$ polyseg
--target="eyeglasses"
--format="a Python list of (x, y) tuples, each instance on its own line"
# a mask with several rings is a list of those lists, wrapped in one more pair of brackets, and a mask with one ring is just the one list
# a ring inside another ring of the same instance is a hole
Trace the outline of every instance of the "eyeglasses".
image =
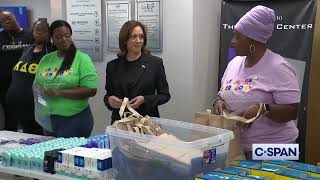
[(144, 35), (142, 34), (139, 35), (135, 34), (130, 36), (130, 40), (137, 40), (135, 39), (139, 38), (139, 40), (144, 40)]

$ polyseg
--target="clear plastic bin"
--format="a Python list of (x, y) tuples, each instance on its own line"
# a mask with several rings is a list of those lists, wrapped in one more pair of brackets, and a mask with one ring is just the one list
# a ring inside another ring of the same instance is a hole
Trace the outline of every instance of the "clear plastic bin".
[(160, 118), (153, 118), (158, 122), (161, 127), (163, 132), (169, 134), (170, 138), (166, 138), (135, 133), (121, 130), (107, 125), (106, 132), (110, 138), (110, 146), (112, 150), (112, 159), (113, 167), (118, 173), (115, 180), (140, 180), (144, 179), (149, 180), (153, 180), (164, 179), (168, 180), (173, 179), (185, 180), (194, 179), (196, 175), (208, 172), (218, 168), (224, 168), (226, 164), (227, 156), (229, 145), (229, 141), (234, 138), (232, 131), (190, 123), (166, 119)]

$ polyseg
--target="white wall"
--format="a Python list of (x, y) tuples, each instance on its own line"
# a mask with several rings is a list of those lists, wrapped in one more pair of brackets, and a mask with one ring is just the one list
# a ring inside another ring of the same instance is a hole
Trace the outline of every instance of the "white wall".
[[(220, 7), (221, 0), (163, 0), (163, 53), (152, 53), (163, 58), (164, 64), (172, 98), (167, 104), (160, 106), (160, 113), (162, 117), (191, 122), (196, 111), (204, 110), (210, 106), (213, 97), (216, 93), (217, 85), (219, 39)], [(93, 134), (103, 133), (106, 126), (110, 124), (110, 120), (111, 112), (107, 110), (103, 103), (105, 80), (105, 69), (107, 62), (117, 57), (116, 53), (107, 51), (104, 46), (105, 61), (96, 63), (97, 72), (99, 77), (98, 84), (98, 91), (96, 96), (89, 101), (94, 115), (95, 123)], [(26, 0), (9, 1), (12, 5), (23, 4), (27, 5), (38, 16), (43, 17), (51, 17), (50, 22), (55, 19), (66, 19), (65, 14), (65, 0)], [(41, 8), (34, 8), (39, 1), (40, 6), (49, 6), (50, 10), (40, 10)], [(105, 7), (103, 2), (102, 9)]]
[(193, 97), (192, 99), (193, 83), (193, 42), (193, 0), (163, 0), (163, 52), (160, 56), (163, 58), (171, 95), (170, 102), (160, 107), (160, 113), (163, 117), (186, 121), (191, 121), (192, 115), (192, 105)]
[(193, 94), (193, 112), (204, 111), (212, 106), (212, 101), (215, 96), (217, 92), (218, 86), (219, 51), (220, 31), (221, 4), (221, 0), (193, 0), (193, 14), (194, 24), (193, 22), (194, 38), (193, 48), (194, 52), (193, 63), (194, 78), (193, 85), (194, 89)]

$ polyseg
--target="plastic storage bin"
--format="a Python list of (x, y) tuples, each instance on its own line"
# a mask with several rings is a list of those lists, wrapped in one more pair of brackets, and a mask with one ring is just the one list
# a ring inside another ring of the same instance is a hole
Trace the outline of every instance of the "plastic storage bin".
[(110, 145), (112, 152), (112, 158), (113, 168), (117, 171), (116, 180), (140, 180), (144, 179), (153, 180), (165, 179), (167, 180), (174, 179), (185, 180), (194, 179), (199, 173), (205, 173), (218, 168), (224, 168), (226, 164), (229, 142), (233, 137), (233, 132), (228, 130), (212, 127), (204, 126), (196, 124), (172, 120), (160, 118), (154, 118), (160, 125), (165, 135), (157, 136), (144, 135), (117, 129), (111, 126), (107, 126), (106, 131), (110, 138)]

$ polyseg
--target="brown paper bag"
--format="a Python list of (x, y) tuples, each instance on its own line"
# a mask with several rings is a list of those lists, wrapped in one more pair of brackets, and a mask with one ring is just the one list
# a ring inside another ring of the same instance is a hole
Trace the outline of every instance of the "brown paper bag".
[(227, 129), (233, 131), (234, 135), (234, 139), (230, 141), (229, 148), (227, 164), (228, 166), (232, 161), (239, 160), (244, 160), (245, 158), (244, 153), (241, 147), (240, 140), (240, 128), (237, 124), (237, 121), (224, 118), (224, 116), (222, 115), (215, 115), (208, 112), (197, 112), (195, 115), (195, 120), (194, 122), (198, 124), (210, 126), (220, 128)]
[(198, 112), (194, 114), (196, 115), (195, 116), (194, 123), (206, 126), (209, 126), (209, 118), (208, 113), (204, 112)]
[(232, 161), (239, 160), (244, 160), (245, 158), (244, 153), (241, 146), (240, 141), (240, 128), (237, 124), (237, 121), (224, 118), (222, 115), (216, 115), (210, 114), (209, 119), (209, 126), (221, 128), (226, 129), (233, 131), (234, 135), (234, 139), (231, 140), (229, 146), (228, 159), (227, 161), (229, 165)]

